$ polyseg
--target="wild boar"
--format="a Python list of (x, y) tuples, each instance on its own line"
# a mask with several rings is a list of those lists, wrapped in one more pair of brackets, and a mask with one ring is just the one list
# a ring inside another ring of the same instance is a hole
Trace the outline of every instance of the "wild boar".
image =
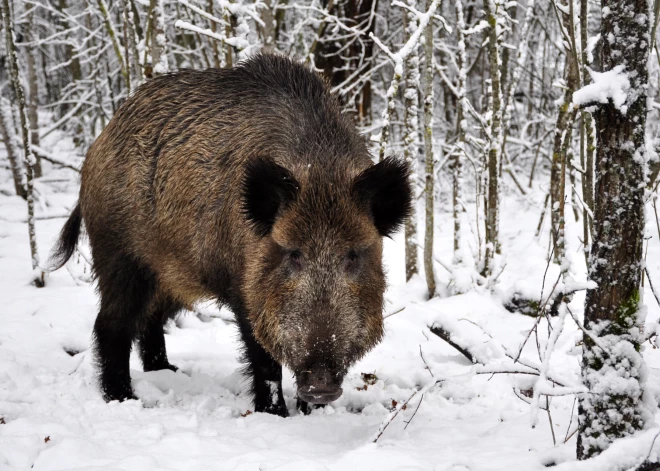
[(65, 225), (53, 254), (53, 267), (61, 267), (74, 252), (83, 222), (89, 237), (101, 305), (94, 327), (94, 345), (101, 390), (106, 401), (133, 398), (128, 357), (135, 341), (145, 370), (177, 369), (168, 362), (162, 324), (200, 299), (214, 299), (233, 310), (242, 339), (245, 367), (256, 411), (288, 415), (282, 392), (282, 364), (295, 373), (298, 398), (305, 403), (324, 404), (338, 399), (347, 369), (380, 341), (383, 335), (383, 295), (386, 285), (382, 262), (382, 238), (392, 235), (406, 219), (412, 201), (408, 167), (393, 157), (374, 164), (366, 144), (321, 77), (304, 66), (280, 55), (257, 55), (232, 69), (186, 70), (150, 80), (128, 98), (90, 148), (83, 165), (79, 201)]

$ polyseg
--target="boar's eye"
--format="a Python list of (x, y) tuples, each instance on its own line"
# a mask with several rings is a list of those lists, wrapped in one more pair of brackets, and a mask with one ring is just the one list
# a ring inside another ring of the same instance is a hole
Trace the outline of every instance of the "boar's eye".
[(344, 266), (346, 271), (353, 272), (356, 268), (359, 260), (359, 256), (356, 250), (350, 249), (345, 258)]
[(302, 252), (297, 249), (289, 252), (286, 256), (286, 262), (289, 269), (293, 272), (298, 272), (302, 270), (303, 266), (303, 259)]

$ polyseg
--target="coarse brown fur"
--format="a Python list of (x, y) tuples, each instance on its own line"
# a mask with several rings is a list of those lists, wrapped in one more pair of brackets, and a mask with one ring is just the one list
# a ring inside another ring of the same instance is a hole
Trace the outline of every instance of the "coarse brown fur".
[[(411, 196), (405, 167), (391, 158), (375, 167), (364, 142), (318, 75), (282, 56), (258, 55), (232, 69), (178, 72), (150, 80), (124, 103), (88, 152), (83, 168), (77, 219), (64, 229), (59, 249), (60, 264), (70, 256), (81, 214), (88, 233), (101, 297), (101, 308), (95, 327), (96, 348), (105, 399), (124, 399), (132, 396), (127, 360), (131, 342), (137, 340), (146, 369), (175, 368), (167, 362), (161, 324), (183, 307), (189, 308), (200, 299), (216, 299), (234, 310), (245, 346), (245, 355), (257, 409), (286, 415), (281, 389), (281, 363), (295, 371), (298, 382), (322, 389), (331, 384), (336, 392), (348, 367), (379, 342), (383, 334), (382, 309), (385, 279), (382, 267), (382, 237), (395, 231), (407, 214)], [(277, 399), (273, 404), (272, 384), (277, 384)]]

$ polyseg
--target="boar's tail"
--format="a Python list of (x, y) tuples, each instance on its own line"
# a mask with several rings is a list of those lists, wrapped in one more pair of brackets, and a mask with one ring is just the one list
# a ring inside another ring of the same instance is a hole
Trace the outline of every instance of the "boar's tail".
[(80, 203), (78, 202), (66, 222), (61, 232), (57, 243), (53, 249), (49, 261), (49, 271), (55, 271), (62, 267), (71, 257), (75, 251), (81, 230), (82, 218)]

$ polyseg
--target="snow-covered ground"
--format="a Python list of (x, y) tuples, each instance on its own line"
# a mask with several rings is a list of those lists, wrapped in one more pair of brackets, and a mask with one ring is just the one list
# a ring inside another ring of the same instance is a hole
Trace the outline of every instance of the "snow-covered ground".
[[(105, 404), (97, 389), (89, 346), (98, 299), (89, 280), (88, 250), (85, 246), (62, 270), (48, 275), (43, 290), (29, 285), (31, 277), (25, 202), (13, 194), (4, 148), (0, 148), (0, 200), (0, 470), (40, 470), (88, 469), (111, 470), (253, 470), (390, 469), (455, 471), (534, 470), (564, 462), (555, 469), (608, 470), (616, 463), (638, 464), (648, 454), (657, 429), (615, 445), (599, 462), (575, 464), (577, 406), (572, 395), (551, 399), (550, 414), (540, 409), (535, 428), (526, 391), (533, 387), (536, 375), (481, 374), (456, 350), (430, 332), (428, 327), (436, 320), (461, 332), (495, 371), (513, 367), (505, 352), (517, 352), (536, 319), (506, 311), (501, 302), (513, 289), (540, 297), (548, 252), (547, 229), (539, 240), (534, 235), (546, 188), (537, 188), (525, 197), (505, 185), (501, 221), (504, 269), (493, 291), (477, 287), (464, 294), (427, 300), (422, 275), (406, 285), (403, 281), (403, 245), (400, 237), (386, 243), (386, 263), (390, 271), (385, 340), (351, 371), (344, 384), (344, 394), (337, 402), (306, 417), (295, 412), (295, 391), (291, 374), (285, 374), (285, 394), (291, 418), (253, 413), (239, 373), (237, 332), (230, 312), (206, 304), (169, 325), (166, 341), (170, 359), (181, 371), (143, 373), (137, 355), (131, 358), (133, 384), (140, 401)], [(42, 265), (77, 195), (77, 174), (44, 163), (46, 176), (35, 185), (39, 193), (37, 232)], [(571, 385), (579, 384), (580, 331), (569, 316), (550, 363), (550, 373)], [(452, 231), (448, 202), (442, 197), (438, 203), (436, 250), (438, 259), (451, 261)], [(395, 402), (399, 404), (434, 378), (444, 380), (421, 397), (418, 393), (385, 431), (376, 444), (372, 441)], [(649, 222), (647, 265), (656, 284), (660, 287), (660, 249), (654, 222)], [(542, 320), (537, 338), (533, 335), (521, 355), (526, 364), (540, 364), (539, 355), (547, 341), (548, 324)], [(567, 230), (576, 281), (585, 281), (584, 259), (577, 244), (580, 227), (573, 222)], [(52, 134), (42, 147), (69, 162), (79, 164), (69, 141)], [(660, 354), (647, 343), (644, 351), (649, 368), (649, 387), (653, 396), (660, 373)], [(657, 322), (660, 310), (646, 283), (645, 294), (649, 322)], [(545, 282), (546, 297), (558, 275), (558, 267), (550, 265)], [(577, 294), (569, 306), (581, 317), (584, 295)], [(465, 240), (476, 247), (476, 240), (465, 217)], [(439, 283), (446, 286), (450, 275), (438, 264)], [(468, 285), (470, 270), (459, 275), (459, 287)]]

